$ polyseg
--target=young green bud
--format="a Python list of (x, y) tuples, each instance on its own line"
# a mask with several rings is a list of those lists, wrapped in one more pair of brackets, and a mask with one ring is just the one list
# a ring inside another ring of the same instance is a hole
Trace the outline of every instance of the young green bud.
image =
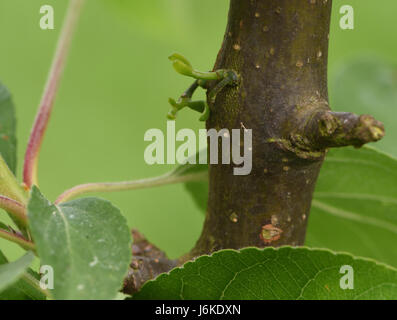
[(188, 66), (192, 68), (192, 66), (190, 62), (182, 55), (177, 53), (175, 53), (169, 57), (169, 60), (173, 61), (173, 62), (177, 60), (181, 61), (183, 63)]
[(174, 62), (173, 60), (173, 66), (176, 71), (181, 74), (186, 76), (193, 77), (194, 77), (192, 67), (179, 60), (175, 60)]

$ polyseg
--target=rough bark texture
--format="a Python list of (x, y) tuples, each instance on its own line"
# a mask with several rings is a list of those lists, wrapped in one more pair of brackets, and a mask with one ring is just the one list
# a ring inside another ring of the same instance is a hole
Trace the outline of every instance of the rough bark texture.
[(133, 241), (132, 248), (133, 257), (128, 274), (124, 281), (122, 291), (126, 294), (132, 294), (138, 291), (146, 281), (153, 279), (162, 273), (167, 272), (177, 266), (177, 261), (168, 259), (165, 253), (151, 243), (141, 234), (136, 230), (132, 230)]
[(241, 84), (236, 88), (227, 88), (218, 95), (215, 104), (211, 105), (211, 115), (206, 128), (253, 129), (253, 166), (251, 174), (244, 176), (233, 176), (233, 165), (210, 165), (209, 198), (207, 214), (202, 235), (189, 257), (207, 254), (220, 249), (258, 246), (303, 245), (314, 187), (328, 147), (348, 145), (359, 146), (369, 141), (377, 140), (383, 136), (383, 126), (370, 116), (358, 116), (346, 113), (333, 113), (329, 111), (327, 85), (327, 63), (331, 8), (332, 0), (231, 0), (228, 24), (222, 48), (218, 56), (214, 69), (234, 69), (241, 77)]

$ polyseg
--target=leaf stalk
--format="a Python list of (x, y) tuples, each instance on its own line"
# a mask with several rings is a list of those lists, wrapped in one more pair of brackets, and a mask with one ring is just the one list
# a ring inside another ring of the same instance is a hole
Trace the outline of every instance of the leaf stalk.
[(58, 204), (84, 194), (98, 192), (113, 192), (147, 188), (152, 187), (185, 182), (192, 181), (205, 181), (208, 177), (207, 172), (203, 172), (187, 174), (182, 176), (175, 175), (171, 172), (161, 176), (152, 178), (137, 180), (119, 182), (107, 183), (90, 183), (79, 185), (67, 190), (59, 196), (55, 202), (55, 204)]
[(37, 174), (39, 153), (52, 111), (55, 99), (58, 89), (61, 77), (64, 69), (72, 38), (74, 33), (84, 0), (70, 0), (69, 7), (57, 46), (54, 58), (44, 91), (30, 136), (26, 152), (23, 173), (23, 180), (29, 190), (33, 184), (38, 185)]

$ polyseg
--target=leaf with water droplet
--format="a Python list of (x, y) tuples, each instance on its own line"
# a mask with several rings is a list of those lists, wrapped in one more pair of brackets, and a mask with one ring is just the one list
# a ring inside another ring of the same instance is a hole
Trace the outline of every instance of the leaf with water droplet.
[(109, 202), (98, 198), (84, 198), (64, 203), (58, 206), (51, 203), (42, 195), (37, 187), (32, 187), (31, 196), (28, 206), (28, 215), (32, 234), (42, 264), (49, 265), (54, 269), (54, 289), (49, 292), (56, 299), (113, 299), (121, 288), (123, 280), (127, 273), (131, 259), (131, 234), (125, 218), (121, 215), (120, 211)]

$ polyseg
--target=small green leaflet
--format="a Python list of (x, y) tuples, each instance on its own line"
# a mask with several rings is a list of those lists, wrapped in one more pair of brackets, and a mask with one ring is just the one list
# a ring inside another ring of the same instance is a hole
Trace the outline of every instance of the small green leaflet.
[(34, 258), (34, 254), (30, 251), (19, 259), (13, 262), (7, 263), (7, 261), (3, 254), (0, 251), (0, 293), (6, 289), (13, 284), (19, 280), (26, 271), (32, 262)]
[[(145, 284), (139, 293), (134, 295), (133, 299), (175, 299), (244, 300), (248, 299), (257, 300), (282, 300), (353, 299), (397, 299), (397, 270), (370, 260), (356, 258), (348, 254), (340, 254), (325, 250), (318, 250), (303, 248), (282, 247), (278, 249), (268, 248), (262, 250), (255, 248), (249, 248), (238, 251), (230, 250), (224, 250), (217, 252), (210, 256), (202, 256), (192, 262), (188, 262), (181, 268), (176, 268), (169, 273), (161, 275), (156, 279)], [(340, 270), (344, 266), (351, 267), (353, 271), (348, 280), (345, 269)], [(344, 288), (346, 284), (353, 285), (353, 289), (341, 289), (341, 281)]]
[(12, 172), (15, 174), (16, 164), (16, 123), (15, 112), (14, 105), (12, 101), (11, 96), (7, 88), (0, 82), (0, 153), (3, 158)]
[(131, 235), (125, 218), (121, 215), (120, 211), (109, 202), (98, 198), (85, 198), (64, 203), (58, 206), (51, 203), (42, 195), (37, 187), (32, 187), (31, 196), (28, 206), (28, 215), (32, 234), (42, 265), (50, 265), (54, 271), (54, 289), (49, 291), (54, 299), (113, 299), (122, 286), (123, 280), (127, 273), (131, 259)]

